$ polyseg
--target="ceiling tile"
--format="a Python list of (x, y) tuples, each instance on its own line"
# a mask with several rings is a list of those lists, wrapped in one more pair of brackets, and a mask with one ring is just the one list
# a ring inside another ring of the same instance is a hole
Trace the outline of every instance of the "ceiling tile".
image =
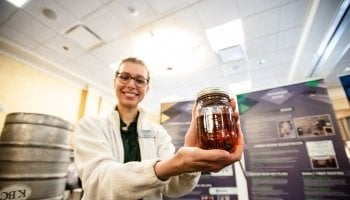
[(302, 27), (297, 27), (295, 28), (289, 29), (285, 31), (281, 31), (278, 36), (278, 43), (277, 48), (280, 49), (286, 48), (295, 47), (298, 45), (300, 38), (300, 37), (302, 33)]
[(104, 7), (101, 7), (100, 9), (88, 16), (84, 19), (82, 20), (84, 25), (85, 25), (91, 30), (99, 36), (104, 42), (110, 41), (115, 38), (123, 34), (127, 31), (123, 23), (116, 17), (110, 11)]
[(218, 55), (210, 48), (209, 44), (203, 43), (202, 43), (190, 57), (192, 58), (187, 62), (189, 66), (195, 69), (199, 70), (203, 70), (207, 67), (214, 66), (218, 66), (221, 64)]
[(285, 81), (288, 73), (288, 70), (285, 69), (289, 69), (289, 63), (285, 64), (281, 64), (273, 66), (265, 66), (258, 68), (251, 69), (250, 73), (250, 77), (251, 77), (253, 81), (259, 81), (259, 82), (263, 80), (273, 80), (275, 79), (271, 77), (279, 78), (277, 77), (284, 77), (284, 81)]
[(96, 71), (100, 70), (109, 69), (107, 65), (101, 61), (99, 60), (94, 56), (88, 53), (85, 53), (84, 55), (78, 56), (73, 61), (79, 65), (80, 73), (84, 75), (94, 75)]
[(61, 64), (67, 61), (68, 59), (68, 58), (60, 54), (55, 51), (51, 50), (51, 49), (44, 45), (42, 45), (33, 50), (33, 51), (42, 57), (49, 60), (59, 64)]
[(277, 8), (275, 9), (269, 10), (266, 12), (261, 13), (244, 18), (243, 21), (242, 20), (245, 36), (245, 40), (247, 41), (251, 40), (271, 34), (279, 31), (280, 19), (280, 10), (281, 9)]
[[(72, 15), (65, 9), (55, 1), (53, 0), (35, 0), (30, 3), (25, 5), (24, 10), (28, 13), (58, 32), (63, 33), (70, 28), (71, 28), (71, 26), (77, 22), (77, 19)], [(57, 19), (50, 19), (43, 14), (43, 9), (49, 9), (53, 11), (57, 16)]]
[(236, 61), (225, 63), (221, 65), (220, 66), (222, 71), (225, 76), (228, 76), (234, 74), (245, 72), (248, 70), (248, 64), (247, 60), (238, 60), (240, 61)]
[[(278, 49), (280, 50), (273, 52), (272, 52), (264, 56), (264, 58), (266, 61), (267, 62), (261, 65), (257, 64), (258, 59), (260, 59), (262, 58), (257, 57), (257, 59), (251, 59), (254, 60), (254, 63), (250, 63), (251, 69), (261, 66), (271, 67), (283, 65), (290, 63), (289, 64), (290, 67), (293, 60), (296, 49), (296, 47), (293, 48)], [(287, 69), (291, 68), (289, 67), (285, 68)]]
[(196, 6), (198, 12), (201, 18), (203, 25), (206, 29), (214, 27), (236, 19), (239, 18), (238, 5), (236, 1), (237, 0), (221, 0), (219, 4), (218, 1), (208, 0), (204, 0), (199, 2)]
[[(56, 52), (70, 59), (73, 59), (78, 56), (83, 54), (84, 52), (84, 50), (82, 49), (73, 42), (70, 40), (66, 38), (61, 35), (57, 35), (57, 36), (52, 39), (53, 40), (48, 41), (45, 45)], [(68, 48), (67, 50), (63, 47), (67, 47)]]
[(168, 26), (173, 26), (186, 31), (198, 33), (200, 32), (204, 32), (204, 29), (202, 25), (201, 20), (198, 15), (194, 7), (192, 6), (190, 7), (185, 9), (174, 14), (168, 16), (162, 19), (162, 22)]
[(306, 16), (306, 11), (309, 5), (307, 4), (311, 3), (309, 1), (301, 0), (299, 1), (293, 1), (292, 3), (288, 4), (282, 6), (280, 20), (280, 25), (282, 30), (288, 29), (292, 27), (298, 26), (302, 26), (304, 24), (305, 14)]
[(182, 8), (188, 4), (188, 1), (186, 0), (174, 0), (170, 1), (158, 0), (147, 0), (152, 8), (157, 14), (157, 16), (164, 16), (169, 14)]
[(270, 0), (266, 1), (256, 0), (238, 0), (240, 17), (243, 18), (248, 17), (246, 16), (254, 15), (263, 11), (280, 6), (281, 0)]
[(57, 2), (77, 18), (80, 19), (84, 18), (87, 15), (91, 13), (103, 5), (103, 3), (99, 0), (92, 0), (84, 1), (84, 3), (80, 2), (82, 1), (72, 0), (56, 0)]
[(135, 32), (131, 32), (110, 42), (111, 48), (112, 48), (120, 52), (124, 55), (128, 56), (132, 56), (132, 55), (136, 56), (134, 53), (135, 49), (134, 48), (135, 42), (139, 36), (140, 32), (139, 34)]
[(152, 30), (162, 27), (162, 25), (160, 22), (156, 22), (151, 24), (143, 26), (138, 29), (134, 31), (131, 31), (124, 35), (110, 42), (110, 43), (113, 47), (117, 49), (125, 55), (128, 56), (135, 56), (139, 55), (137, 53), (136, 44), (140, 37), (141, 37), (145, 34), (149, 34)]
[[(156, 20), (156, 16), (148, 4), (145, 0), (131, 0), (127, 1), (121, 0), (116, 0), (107, 5), (107, 7), (113, 14), (114, 15), (120, 19), (129, 30), (134, 29), (138, 27), (146, 24)], [(137, 13), (137, 15), (132, 15), (129, 10), (130, 9), (134, 8)]]
[(100, 46), (90, 51), (91, 55), (92, 54), (108, 65), (117, 62), (119, 62), (124, 56), (118, 49), (114, 47), (109, 43)]
[(229, 83), (233, 82), (232, 80), (228, 80), (224, 78), (220, 77), (216, 77), (218, 78), (211, 78), (206, 80), (206, 85), (211, 87), (213, 86), (217, 87), (221, 87), (225, 89), (226, 90), (230, 89), (229, 88)]
[(39, 43), (33, 39), (21, 32), (15, 30), (6, 24), (4, 24), (4, 25), (0, 27), (0, 35), (5, 38), (9, 40), (14, 43), (26, 48), (32, 49), (40, 45), (40, 43)]
[(252, 57), (265, 56), (265, 55), (275, 51), (277, 50), (278, 35), (274, 34), (266, 37), (248, 41), (245, 43), (246, 51), (248, 58)]
[(14, 6), (10, 3), (7, 1), (3, 0), (1, 1), (0, 2), (0, 25), (4, 22), (16, 11), (16, 7)]
[(250, 80), (250, 73), (247, 71), (246, 71), (241, 72), (229, 75), (225, 77), (228, 82), (231, 83), (238, 83), (243, 81)]
[(15, 15), (10, 18), (6, 23), (7, 24), (11, 27), (17, 31), (24, 33), (37, 41), (43, 43), (54, 36), (55, 32), (44, 24), (38, 21), (33, 17), (21, 10), (18, 10)]

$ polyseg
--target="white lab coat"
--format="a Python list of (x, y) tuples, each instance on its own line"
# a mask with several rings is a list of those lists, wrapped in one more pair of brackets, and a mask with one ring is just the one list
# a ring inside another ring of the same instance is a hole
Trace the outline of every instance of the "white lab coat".
[(144, 112), (140, 110), (137, 126), (141, 156), (141, 162), (133, 162), (123, 163), (124, 157), (123, 146), (120, 131), (120, 121), (118, 111), (113, 111), (107, 116), (89, 117), (85, 117), (80, 120), (75, 131), (76, 140), (75, 145), (75, 161), (79, 175), (82, 181), (84, 193), (83, 200), (129, 200), (136, 199), (151, 200), (162, 199), (162, 194), (171, 197), (183, 196), (193, 190), (199, 180), (200, 172), (194, 173), (187, 173), (177, 176), (172, 177), (165, 181), (158, 179), (154, 171), (154, 166), (157, 161), (170, 156), (174, 154), (175, 149), (166, 130), (160, 125), (144, 119)]

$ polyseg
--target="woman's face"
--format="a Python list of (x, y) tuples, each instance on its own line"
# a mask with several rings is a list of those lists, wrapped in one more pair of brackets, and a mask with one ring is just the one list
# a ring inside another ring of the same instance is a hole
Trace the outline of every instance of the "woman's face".
[[(118, 99), (118, 106), (122, 106), (130, 108), (136, 108), (138, 105), (144, 98), (146, 94), (149, 89), (149, 87), (148, 83), (144, 86), (139, 86), (139, 84), (136, 84), (135, 79), (130, 79), (128, 82), (124, 83), (120, 82), (120, 78), (116, 77), (114, 83), (114, 84), (116, 95)], [(134, 78), (136, 77), (148, 79), (148, 74), (146, 68), (142, 65), (136, 63), (130, 62), (126, 62), (121, 65), (121, 66), (118, 71), (120, 73), (129, 75)], [(117, 76), (121, 76), (120, 74)]]

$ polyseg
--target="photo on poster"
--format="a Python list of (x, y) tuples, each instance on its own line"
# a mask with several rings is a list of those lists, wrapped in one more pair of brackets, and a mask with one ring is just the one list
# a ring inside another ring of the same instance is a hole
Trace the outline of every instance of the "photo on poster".
[(324, 140), (322, 141), (316, 141), (306, 142), (306, 146), (311, 166), (314, 169), (334, 169), (338, 168), (338, 163), (333, 143), (331, 140)]
[(331, 118), (332, 117), (328, 114), (324, 115), (318, 115), (302, 117), (294, 118), (294, 122), (296, 127), (297, 133), (297, 137), (301, 138), (306, 137), (317, 137), (322, 136), (335, 135), (335, 132)]
[(283, 121), (278, 121), (276, 122), (278, 133), (278, 137), (281, 139), (296, 138), (296, 134), (294, 125), (292, 120), (281, 120)]

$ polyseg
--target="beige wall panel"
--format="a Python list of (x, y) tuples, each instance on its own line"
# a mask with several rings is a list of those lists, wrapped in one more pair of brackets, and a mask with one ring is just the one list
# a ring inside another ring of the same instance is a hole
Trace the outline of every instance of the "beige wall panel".
[(81, 92), (82, 88), (76, 84), (67, 81), (38, 70), (23, 63), (0, 53), (0, 103), (5, 108), (0, 113), (0, 128), (2, 129), (5, 117), (8, 113), (17, 112), (29, 112), (46, 114), (60, 117), (75, 124), (77, 120), (79, 108)]
[(102, 97), (101, 100), (100, 108), (99, 113), (102, 114), (107, 114), (111, 112), (114, 108), (116, 104), (116, 100), (111, 98), (106, 97)]
[(98, 114), (99, 113), (100, 95), (96, 90), (90, 87), (88, 87), (86, 99), (85, 109), (84, 114), (84, 116), (93, 116)]

